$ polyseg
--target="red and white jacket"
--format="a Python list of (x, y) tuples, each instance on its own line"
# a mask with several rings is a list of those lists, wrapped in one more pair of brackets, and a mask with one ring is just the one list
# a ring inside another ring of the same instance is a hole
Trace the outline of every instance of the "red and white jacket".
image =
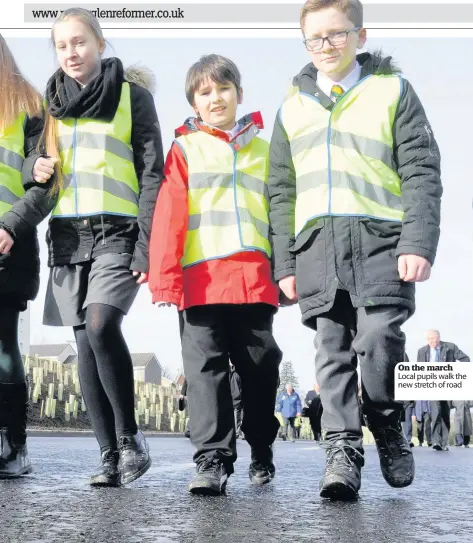
[[(270, 259), (261, 251), (248, 251), (240, 252), (224, 258), (207, 261), (182, 269), (180, 262), (183, 255), (188, 223), (188, 173), (186, 159), (179, 145), (174, 141), (167, 157), (164, 172), (165, 177), (161, 186), (154, 213), (149, 251), (149, 285), (153, 303), (168, 302), (176, 305), (181, 310), (194, 306), (213, 304), (241, 304), (264, 303), (278, 307), (279, 288), (273, 280)], [(229, 142), (229, 135), (222, 130), (208, 126), (194, 119), (188, 119), (185, 124), (176, 130), (176, 136), (188, 134), (193, 130), (201, 130)], [(243, 127), (234, 139), (253, 126), (264, 128), (260, 112), (243, 117), (239, 122)]]

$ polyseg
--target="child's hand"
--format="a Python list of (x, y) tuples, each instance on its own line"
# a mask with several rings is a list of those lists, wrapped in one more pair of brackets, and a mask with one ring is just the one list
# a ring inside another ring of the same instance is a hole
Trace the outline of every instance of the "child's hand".
[(292, 275), (284, 278), (279, 281), (279, 286), (282, 291), (287, 298), (291, 301), (297, 301), (298, 298), (296, 290), (296, 279), (294, 275)]
[(33, 178), (35, 182), (42, 183), (46, 183), (51, 177), (54, 173), (54, 166), (59, 159), (51, 157), (45, 158), (46, 157), (41, 157), (36, 160), (33, 169)]
[(133, 271), (133, 276), (137, 277), (138, 276), (139, 276), (136, 282), (140, 285), (148, 282), (148, 274), (143, 272), (135, 271)]
[(14, 243), (14, 241), (10, 235), (6, 230), (0, 228), (0, 254), (8, 254), (10, 251)]
[(408, 282), (421, 282), (427, 280), (430, 276), (431, 270), (431, 266), (427, 259), (417, 255), (407, 254), (405, 255), (401, 255), (398, 259), (398, 270), (401, 280)]

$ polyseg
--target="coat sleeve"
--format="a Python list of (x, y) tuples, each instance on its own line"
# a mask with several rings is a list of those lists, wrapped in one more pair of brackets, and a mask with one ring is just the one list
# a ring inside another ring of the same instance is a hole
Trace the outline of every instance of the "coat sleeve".
[(179, 306), (183, 291), (183, 271), (180, 262), (183, 255), (188, 223), (188, 173), (186, 160), (180, 146), (174, 142), (167, 157), (165, 167), (165, 175), (156, 204), (153, 220), (150, 243), (150, 261), (149, 284), (153, 303), (162, 302), (169, 302)]
[(277, 399), (277, 404), (276, 411), (281, 413), (283, 405), (282, 398), (280, 395)]
[(301, 400), (299, 395), (297, 395), (297, 413), (301, 413), (302, 409), (302, 405)]
[(131, 141), (134, 157), (134, 163), (140, 190), (138, 219), (139, 233), (130, 269), (141, 272), (149, 272), (148, 256), (150, 235), (153, 213), (157, 196), (163, 177), (163, 164), (164, 160), (160, 127), (153, 99), (151, 93), (142, 87), (133, 84), (130, 86), (131, 92), (132, 132)]
[(23, 175), (23, 182), (26, 192), (1, 218), (0, 227), (6, 229), (15, 240), (30, 232), (35, 229), (40, 222), (49, 215), (56, 202), (56, 197), (51, 196), (49, 192), (51, 180), (43, 184), (33, 182), (32, 171), (35, 162), (40, 155), (36, 150), (43, 126), (43, 120), (38, 117), (34, 118), (27, 118), (24, 129), (25, 133), (24, 148), (25, 159), (23, 165), (23, 172), (28, 171), (26, 176)]
[(457, 345), (454, 344), (453, 346), (454, 350), (454, 359), (459, 361), (462, 362), (470, 362), (470, 358), (463, 352), (459, 349)]
[(395, 255), (414, 254), (425, 258), (432, 264), (434, 263), (440, 234), (440, 212), (442, 191), (440, 161), (440, 153), (422, 104), (410, 83), (403, 79), (404, 88), (398, 107), (393, 129), (394, 147), (394, 161), (400, 177), (404, 215), (400, 240)]
[(270, 206), (269, 213), (274, 275), (276, 281), (291, 275), (295, 275), (296, 270), (295, 255), (291, 254), (290, 249), (294, 243), (295, 231), (296, 179), (289, 142), (285, 131), (282, 125), (278, 114), (275, 121), (270, 145), (268, 185)]

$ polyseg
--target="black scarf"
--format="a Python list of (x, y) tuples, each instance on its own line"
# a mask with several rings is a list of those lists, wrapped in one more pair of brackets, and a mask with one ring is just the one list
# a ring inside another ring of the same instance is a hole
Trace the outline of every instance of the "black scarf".
[(65, 74), (61, 68), (48, 80), (46, 91), (47, 106), (50, 113), (55, 119), (74, 118), (92, 118), (109, 122), (113, 120), (120, 100), (122, 83), (124, 79), (124, 72), (122, 62), (117, 58), (102, 59), (102, 69), (100, 74), (83, 88), (72, 78)]

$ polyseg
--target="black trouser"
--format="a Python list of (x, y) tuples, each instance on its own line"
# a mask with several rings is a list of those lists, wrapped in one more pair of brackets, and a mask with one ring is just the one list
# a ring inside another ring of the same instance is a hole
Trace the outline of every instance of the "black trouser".
[(469, 445), (470, 441), (470, 436), (464, 436), (460, 434), (456, 434), (455, 437), (455, 442), (457, 446), (466, 445), (464, 446)]
[(333, 307), (327, 313), (308, 321), (307, 325), (317, 329), (315, 340), (316, 354), (315, 360), (317, 379), (320, 389), (320, 395), (323, 408), (322, 422), (326, 433), (325, 439), (332, 442), (341, 439), (349, 440), (352, 446), (362, 447), (362, 432), (357, 391), (358, 376), (356, 370), (358, 357), (360, 359), (363, 407), (368, 423), (372, 427), (381, 427), (395, 420), (399, 421), (403, 406), (394, 400), (394, 366), (405, 357), (405, 336), (400, 327), (408, 319), (408, 309), (392, 305), (353, 308), (348, 292), (339, 290), (336, 295)]
[(3, 306), (1, 296), (0, 297), (0, 383), (6, 383), (8, 384), (25, 382), (25, 375), (24, 366), (19, 347), (18, 335), (19, 309), (9, 306), (12, 304), (6, 304), (7, 307)]
[(450, 427), (450, 403), (447, 401), (430, 401), (431, 408), (432, 426), (432, 444), (444, 447), (448, 446)]
[[(6, 427), (15, 445), (22, 445), (26, 443), (26, 432), (28, 395), (28, 384), (19, 347), (18, 334), (19, 313), (24, 307), (25, 302), (0, 294), (0, 428)], [(2, 452), (0, 443), (0, 456)]]
[(233, 464), (237, 458), (234, 414), (229, 377), (229, 359), (241, 378), (241, 388), (243, 411), (242, 431), (253, 449), (264, 448), (273, 443), (279, 428), (279, 423), (274, 414), (279, 373), (278, 369), (282, 354), (273, 337), (272, 324), (275, 308), (266, 304), (253, 304), (241, 305), (219, 304), (204, 306), (195, 306), (183, 311), (181, 315), (181, 334), (184, 371), (188, 383), (187, 398), (189, 406), (191, 439), (196, 449), (193, 460), (198, 464), (216, 457), (223, 461), (229, 473), (233, 472)]
[(414, 414), (414, 408), (413, 406), (409, 406), (404, 409), (405, 415), (405, 419), (403, 423), (402, 424), (404, 433), (406, 438), (408, 442), (412, 442), (412, 434), (413, 428), (412, 421), (412, 417)]
[(313, 432), (314, 440), (319, 441), (321, 440), (321, 419), (323, 411), (323, 408), (319, 400), (317, 407), (315, 408), (309, 407), (308, 412), (308, 416), (312, 431)]
[(426, 412), (422, 414), (422, 421), (417, 420), (417, 432), (419, 443), (422, 444), (424, 440), (424, 432), (425, 434), (425, 438), (428, 445), (432, 443), (432, 432), (431, 417), (430, 413)]

